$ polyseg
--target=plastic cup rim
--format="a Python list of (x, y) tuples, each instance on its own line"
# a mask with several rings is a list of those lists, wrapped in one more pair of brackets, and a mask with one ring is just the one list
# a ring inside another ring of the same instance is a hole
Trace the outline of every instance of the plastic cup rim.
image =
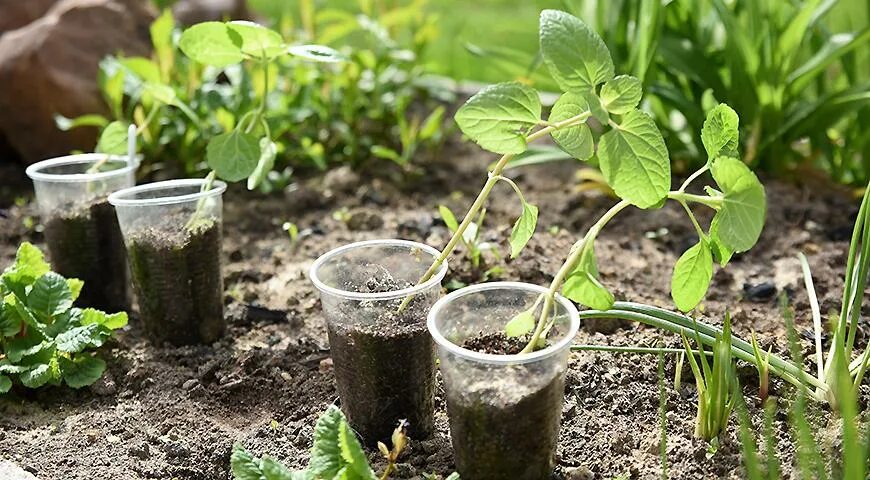
[(209, 190), (180, 195), (162, 196), (151, 198), (127, 198), (133, 195), (145, 192), (150, 192), (180, 187), (195, 186), (201, 187), (205, 183), (205, 179), (175, 179), (144, 184), (119, 190), (109, 195), (108, 200), (114, 207), (131, 207), (165, 205), (178, 204), (221, 195), (227, 190), (227, 184), (216, 179)]
[[(133, 172), (139, 167), (141, 156), (137, 154), (135, 162), (128, 162), (128, 155), (114, 155), (98, 153), (84, 153), (52, 158), (35, 163), (27, 167), (25, 171), (29, 178), (35, 181), (72, 183), (102, 180), (120, 176)], [(86, 173), (64, 174), (45, 173), (41, 171), (50, 167), (86, 163), (92, 163), (103, 159), (124, 162), (128, 165), (118, 169), (104, 172)]]
[(546, 359), (562, 351), (570, 346), (579, 330), (579, 314), (573, 303), (566, 298), (557, 294), (554, 299), (559, 305), (563, 306), (569, 315), (570, 323), (569, 331), (557, 342), (544, 349), (527, 354), (520, 354), (502, 355), (477, 352), (462, 347), (448, 340), (439, 330), (436, 325), (436, 319), (441, 310), (448, 304), (464, 296), (489, 290), (501, 290), (518, 289), (543, 294), (547, 293), (548, 289), (537, 285), (520, 282), (491, 282), (465, 287), (455, 291), (439, 299), (431, 308), (427, 320), (427, 327), (431, 335), (437, 344), (451, 353), (466, 359), (482, 363), (502, 365), (509, 364), (522, 364), (534, 362)]

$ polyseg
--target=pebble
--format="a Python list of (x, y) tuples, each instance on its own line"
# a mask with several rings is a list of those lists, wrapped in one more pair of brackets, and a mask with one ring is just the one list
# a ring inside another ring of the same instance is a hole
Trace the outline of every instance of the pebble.
[(744, 298), (750, 301), (756, 302), (769, 300), (775, 296), (777, 292), (776, 286), (771, 280), (756, 284), (744, 284), (743, 288)]
[(319, 371), (323, 373), (327, 372), (333, 369), (333, 360), (330, 356), (326, 358), (322, 359), (319, 364)]
[(384, 223), (383, 218), (375, 212), (368, 210), (358, 210), (351, 214), (347, 221), (347, 226), (350, 231), (369, 231), (378, 229), (382, 227)]
[(593, 472), (586, 467), (581, 466), (566, 471), (567, 477), (568, 480), (593, 480), (594, 476)]
[(185, 458), (190, 456), (190, 450), (179, 442), (170, 441), (165, 444), (163, 448), (165, 453), (170, 457), (179, 458)]
[(117, 391), (117, 386), (115, 382), (109, 374), (107, 373), (90, 386), (91, 391), (97, 395), (102, 396), (107, 396), (114, 395)]
[(196, 379), (189, 379), (183, 383), (182, 388), (185, 390), (190, 390), (197, 386), (200, 382)]
[(147, 443), (141, 442), (143, 443), (136, 444), (129, 447), (128, 452), (131, 457), (137, 458), (141, 460), (147, 460), (150, 456), (150, 448)]

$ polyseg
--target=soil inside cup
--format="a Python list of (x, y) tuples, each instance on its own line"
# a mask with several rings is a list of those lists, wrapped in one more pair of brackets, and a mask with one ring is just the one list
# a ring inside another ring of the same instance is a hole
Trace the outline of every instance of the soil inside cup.
[[(519, 480), (544, 480), (550, 478), (553, 468), (564, 394), (564, 375), (556, 375), (541, 388), (531, 389), (528, 385), (518, 384), (510, 375), (494, 375), (485, 381), (471, 382), (458, 388), (447, 389), (447, 405), (456, 466), (462, 477), (478, 480), (514, 479)], [(526, 344), (521, 339), (508, 338), (500, 333), (469, 338), (462, 347), (482, 353), (518, 354)]]
[(221, 246), (221, 223), (211, 220), (203, 220), (189, 228), (184, 228), (189, 214), (164, 217), (159, 224), (129, 232), (127, 240), (131, 271), (139, 308), (140, 319), (153, 342), (167, 341), (176, 345), (210, 343), (218, 339), (226, 329), (223, 314), (223, 290), (220, 264)]
[[(348, 312), (348, 318), (331, 318), (328, 324), (328, 334), (338, 390), (342, 408), (352, 426), (362, 437), (365, 444), (375, 448), (379, 440), (389, 445), (389, 438), (401, 419), (409, 421), (408, 436), (417, 440), (427, 439), (433, 433), (434, 429), (435, 349), (425, 321), (428, 305), (420, 294), (400, 313), (396, 311), (402, 300), (365, 302), (359, 304), (360, 309), (378, 309), (377, 318), (362, 323), (351, 317), (352, 313)], [(409, 283), (396, 281), (386, 271), (365, 281), (364, 293), (387, 292), (412, 287)]]
[(50, 254), (53, 269), (68, 278), (78, 278), (85, 283), (76, 304), (85, 307), (91, 307), (110, 312), (130, 309), (129, 280), (123, 239), (114, 208), (104, 199), (99, 199), (88, 205), (79, 204), (57, 209), (45, 221), (45, 235)]

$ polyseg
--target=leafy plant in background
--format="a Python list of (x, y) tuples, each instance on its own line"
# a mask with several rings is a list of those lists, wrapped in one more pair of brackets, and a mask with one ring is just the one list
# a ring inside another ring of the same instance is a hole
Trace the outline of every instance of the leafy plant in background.
[[(440, 144), (443, 107), (433, 105), (428, 99), (445, 98), (445, 89), (421, 82), (422, 68), (414, 65), (414, 54), (405, 51), (390, 38), (368, 33), (380, 28), (376, 20), (360, 18), (354, 29), (343, 24), (345, 35), (354, 34), (354, 49), (344, 47), (343, 63), (315, 66), (309, 60), (334, 60), (338, 55), (323, 48), (289, 47), (294, 55), (277, 55), (278, 33), (264, 29), (256, 32), (271, 45), (265, 52), (241, 52), (253, 61), (240, 62), (238, 51), (219, 59), (203, 57), (194, 60), (178, 53), (182, 38), (169, 11), (165, 11), (151, 27), (154, 56), (150, 57), (109, 57), (101, 64), (100, 85), (115, 122), (95, 114), (73, 119), (57, 118), (62, 129), (94, 125), (103, 127), (102, 138), (113, 139), (97, 146), (102, 151), (121, 149), (124, 125), (132, 121), (138, 124), (146, 171), (169, 170), (173, 174), (198, 175), (209, 167), (201, 158), (212, 138), (235, 130), (272, 137), (274, 144), (245, 142), (244, 164), (251, 165), (250, 153), (263, 152), (263, 168), (274, 150), (275, 169), (258, 168), (251, 182), (266, 192), (287, 184), (294, 168), (325, 168), (337, 164), (361, 165), (380, 155), (406, 167), (419, 150)], [(239, 40), (236, 30), (253, 32), (254, 25), (234, 22), (222, 28), (234, 31), (230, 40)], [(341, 38), (328, 24), (323, 27), (323, 38), (340, 47)], [(357, 21), (352, 13), (326, 9), (314, 17), (335, 20), (340, 12)], [(305, 40), (310, 36), (278, 22), (289, 38)], [(219, 33), (218, 22), (197, 29), (203, 34), (208, 27)], [(222, 48), (219, 41), (211, 47)]]
[(108, 314), (91, 308), (81, 309), (72, 306), (84, 286), (81, 280), (67, 279), (51, 271), (42, 254), (35, 246), (25, 242), (19, 247), (14, 264), (6, 269), (0, 277), (0, 393), (7, 393), (15, 381), (28, 388), (65, 384), (73, 388), (79, 388), (92, 384), (101, 377), (106, 367), (105, 362), (92, 352), (112, 337), (113, 331), (127, 325), (127, 313)]
[[(238, 443), (234, 446), (231, 458), (231, 468), (235, 480), (386, 480), (394, 469), (396, 461), (407, 445), (404, 422), (398, 426), (392, 436), (393, 449), (388, 449), (383, 443), (379, 443), (379, 449), (389, 464), (379, 477), (369, 465), (365, 454), (357, 438), (340, 409), (335, 406), (331, 406), (318, 420), (314, 430), (314, 441), (308, 466), (305, 470), (292, 471), (271, 457), (255, 458), (247, 452)], [(459, 475), (453, 474), (446, 480), (459, 480)]]

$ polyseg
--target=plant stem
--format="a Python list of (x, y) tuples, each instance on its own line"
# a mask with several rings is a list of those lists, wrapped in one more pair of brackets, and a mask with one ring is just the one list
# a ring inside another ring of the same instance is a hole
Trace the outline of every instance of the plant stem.
[[(493, 188), (498, 183), (501, 174), (510, 160), (514, 158), (515, 154), (504, 154), (488, 174), (488, 179), (456, 230), (441, 253), (416, 283), (419, 285), (429, 280), (438, 271), (440, 267), (453, 251), (462, 239), (464, 233), (486, 202)], [(547, 126), (527, 136), (526, 143), (530, 143), (547, 135), (556, 130), (572, 127), (584, 123), (592, 114), (587, 111), (558, 123)], [(407, 296), (398, 308), (399, 313), (410, 303), (412, 296)]]
[(668, 193), (667, 198), (673, 200), (700, 203), (716, 210), (718, 210), (723, 205), (723, 197), (691, 194), (680, 191), (673, 191)]
[(685, 192), (686, 188), (696, 179), (701, 175), (710, 169), (710, 165), (709, 162), (701, 168), (696, 171), (685, 180), (678, 191), (681, 192)]
[[(591, 351), (600, 352), (623, 353), (648, 354), (679, 354), (686, 353), (686, 348), (649, 347), (615, 346), (584, 344), (579, 345), (573, 345), (569, 348), (573, 351)], [(691, 353), (695, 355), (703, 354), (709, 356), (714, 356), (712, 351), (691, 350)]]

